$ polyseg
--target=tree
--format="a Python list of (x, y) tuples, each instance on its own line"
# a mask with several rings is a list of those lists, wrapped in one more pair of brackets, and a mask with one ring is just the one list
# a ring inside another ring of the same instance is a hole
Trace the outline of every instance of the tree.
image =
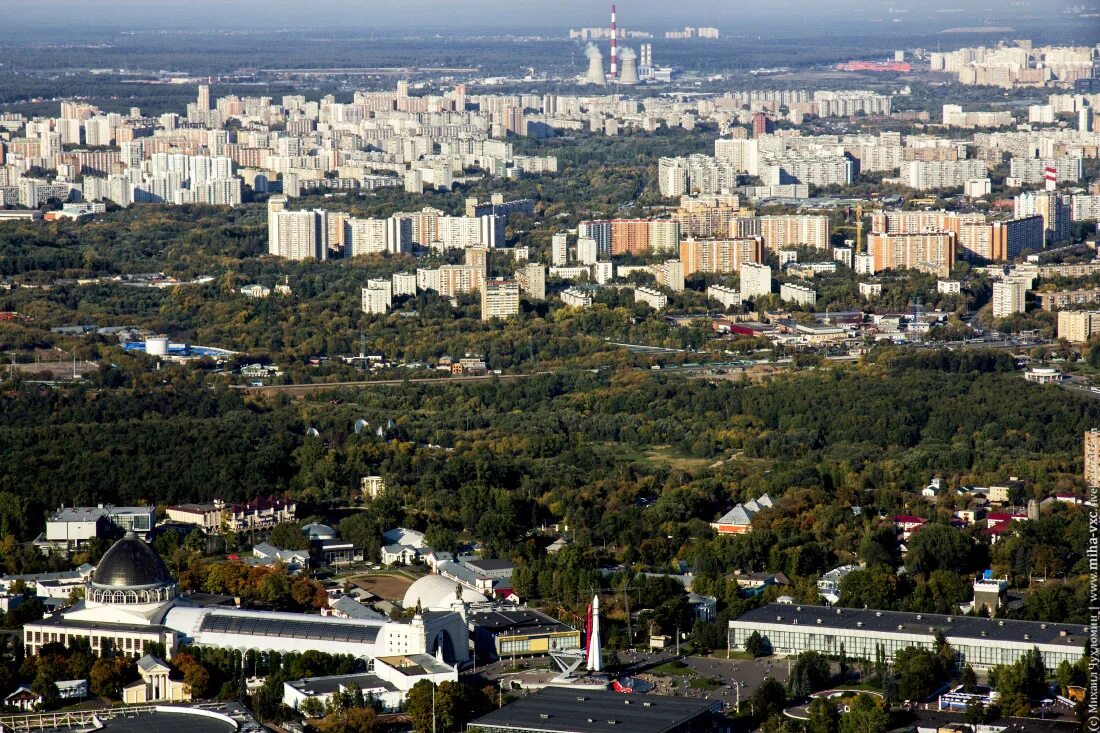
[(307, 697), (299, 706), (299, 710), (306, 718), (318, 718), (325, 715), (325, 705), (318, 697)]
[(910, 572), (928, 574), (936, 570), (965, 571), (969, 569), (972, 550), (972, 544), (968, 536), (956, 528), (947, 525), (930, 523), (923, 526), (911, 535), (905, 559), (905, 563)]
[(977, 679), (976, 674), (973, 668), (970, 664), (966, 664), (962, 671), (960, 681), (964, 691), (968, 693), (974, 692), (977, 686)]
[(788, 689), (794, 699), (807, 698), (811, 693), (826, 687), (831, 677), (829, 663), (825, 657), (815, 651), (807, 651), (799, 654), (791, 668), (788, 684)]
[(807, 733), (838, 733), (841, 717), (836, 704), (824, 697), (816, 697), (808, 707), (808, 716), (806, 725)]
[(849, 712), (840, 719), (839, 733), (886, 733), (890, 728), (890, 715), (883, 702), (869, 695), (860, 694), (849, 704)]
[(947, 678), (947, 672), (942, 658), (932, 651), (916, 647), (908, 647), (898, 652), (895, 659), (895, 669), (899, 675), (898, 692), (902, 699), (916, 701), (922, 700), (933, 694)]
[(293, 550), (303, 550), (309, 548), (309, 541), (305, 534), (295, 522), (283, 522), (273, 526), (267, 542), (280, 549)]
[(92, 665), (89, 676), (90, 686), (93, 692), (97, 695), (119, 699), (123, 687), (136, 677), (136, 668), (131, 658), (121, 656), (112, 658), (101, 657)]
[(770, 677), (766, 677), (754, 693), (750, 700), (754, 716), (759, 720), (765, 720), (775, 715), (780, 715), (786, 704), (786, 694), (783, 684)]
[(744, 650), (753, 657), (759, 657), (767, 654), (765, 644), (761, 636), (757, 631), (752, 631), (744, 641)]

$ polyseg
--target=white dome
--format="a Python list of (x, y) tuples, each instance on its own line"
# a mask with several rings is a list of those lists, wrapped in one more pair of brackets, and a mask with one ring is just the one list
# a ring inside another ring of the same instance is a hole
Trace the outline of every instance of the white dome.
[(470, 603), (483, 603), (489, 600), (486, 596), (476, 591), (471, 590), (451, 580), (438, 575), (432, 574), (423, 577), (415, 581), (406, 591), (402, 604), (405, 609), (415, 608), (418, 602), (423, 610), (450, 610), (456, 598), (456, 586), (461, 587), (461, 600)]

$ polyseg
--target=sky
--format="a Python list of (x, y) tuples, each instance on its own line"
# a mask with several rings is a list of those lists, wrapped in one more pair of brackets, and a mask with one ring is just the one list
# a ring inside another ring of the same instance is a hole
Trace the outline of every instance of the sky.
[[(399, 28), (414, 32), (497, 30), (502, 28), (559, 33), (567, 28), (606, 24), (609, 4), (596, 0), (321, 0), (75, 0), (36, 0), (28, 4), (5, 0), (4, 17), (9, 31), (21, 28), (92, 29), (99, 27), (126, 29), (220, 30), (329, 27), (390, 33)], [(812, 28), (815, 24), (832, 25), (843, 20), (886, 23), (884, 30), (900, 23), (941, 23), (945, 28), (972, 20), (1060, 10), (1073, 3), (1069, 0), (1026, 0), (1008, 3), (1001, 0), (753, 0), (622, 0), (618, 5), (620, 26), (645, 30), (662, 30), (685, 25), (714, 25), (729, 33), (739, 28), (765, 30), (778, 22)]]

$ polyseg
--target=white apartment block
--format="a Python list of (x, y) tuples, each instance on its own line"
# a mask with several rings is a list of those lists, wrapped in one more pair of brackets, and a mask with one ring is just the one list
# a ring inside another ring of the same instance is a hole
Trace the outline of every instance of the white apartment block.
[(584, 237), (580, 237), (577, 241), (577, 260), (582, 264), (587, 266), (594, 265), (599, 259), (598, 245), (595, 239)]
[(937, 280), (937, 292), (941, 294), (961, 294), (961, 282), (956, 280)]
[(1058, 312), (1057, 329), (1057, 337), (1065, 339), (1072, 343), (1085, 343), (1094, 335), (1100, 332), (1100, 311), (1075, 311), (1063, 310)]
[(910, 161), (900, 166), (902, 184), (916, 190), (925, 190), (963, 187), (968, 180), (987, 177), (987, 170), (985, 162), (981, 160), (960, 160), (954, 161), (947, 160), (943, 161)]
[(679, 260), (669, 260), (654, 266), (654, 272), (658, 285), (665, 287), (674, 292), (683, 292), (684, 288), (684, 268), (683, 263)]
[(860, 282), (858, 285), (859, 294), (862, 298), (869, 299), (881, 296), (882, 292), (882, 283), (876, 283)]
[(344, 237), (346, 252), (352, 256), (386, 253), (400, 253), (410, 250), (412, 242), (412, 225), (410, 219), (394, 216), (387, 219), (368, 219), (348, 218), (344, 224)]
[(587, 308), (591, 307), (593, 300), (592, 291), (576, 287), (571, 287), (564, 290), (560, 293), (560, 297), (564, 305), (571, 307), (583, 308)]
[(735, 307), (740, 307), (742, 300), (741, 295), (736, 289), (718, 284), (708, 286), (706, 293), (707, 297), (720, 303), (724, 308)]
[(556, 267), (566, 265), (568, 258), (568, 239), (566, 233), (557, 233), (552, 236), (551, 245), (551, 265)]
[(794, 283), (782, 283), (780, 286), (780, 299), (787, 302), (792, 302), (802, 306), (812, 306), (816, 304), (816, 292), (812, 287)]
[(667, 296), (654, 289), (643, 286), (638, 286), (634, 289), (635, 301), (639, 303), (646, 303), (656, 310), (660, 310), (667, 307)]
[(361, 292), (361, 308), (364, 313), (371, 314), (385, 314), (392, 305), (392, 282), (387, 279), (371, 279)]
[(1006, 278), (1007, 279), (994, 282), (992, 289), (992, 314), (994, 318), (1003, 318), (1013, 314), (1025, 312), (1025, 299), (1028, 282), (1022, 279)]
[(771, 266), (746, 262), (741, 264), (740, 273), (740, 290), (742, 297), (751, 300), (757, 297), (767, 295), (772, 292), (772, 275)]
[(409, 296), (415, 296), (417, 289), (417, 279), (415, 274), (402, 272), (393, 274), (391, 279), (392, 285), (392, 292), (394, 297)]
[(1046, 158), (1029, 158), (1013, 157), (1010, 161), (1009, 177), (1016, 179), (1022, 184), (1031, 185), (1036, 185), (1044, 182), (1046, 168), (1052, 168), (1056, 171), (1056, 183), (1071, 182), (1076, 182), (1081, 179), (1083, 171), (1082, 158), (1069, 156)]

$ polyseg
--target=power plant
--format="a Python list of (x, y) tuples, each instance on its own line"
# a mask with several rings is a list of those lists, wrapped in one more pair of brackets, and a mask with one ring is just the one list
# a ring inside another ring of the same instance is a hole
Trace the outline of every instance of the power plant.
[(607, 78), (603, 66), (602, 59), (602, 55), (598, 47), (593, 43), (589, 43), (586, 47), (585, 54), (589, 62), (586, 78), (588, 83), (603, 86), (607, 86)]
[(621, 54), (622, 64), (621, 72), (619, 76), (618, 83), (625, 85), (633, 85), (638, 84), (639, 80), (637, 65), (637, 54), (632, 48), (626, 47)]

